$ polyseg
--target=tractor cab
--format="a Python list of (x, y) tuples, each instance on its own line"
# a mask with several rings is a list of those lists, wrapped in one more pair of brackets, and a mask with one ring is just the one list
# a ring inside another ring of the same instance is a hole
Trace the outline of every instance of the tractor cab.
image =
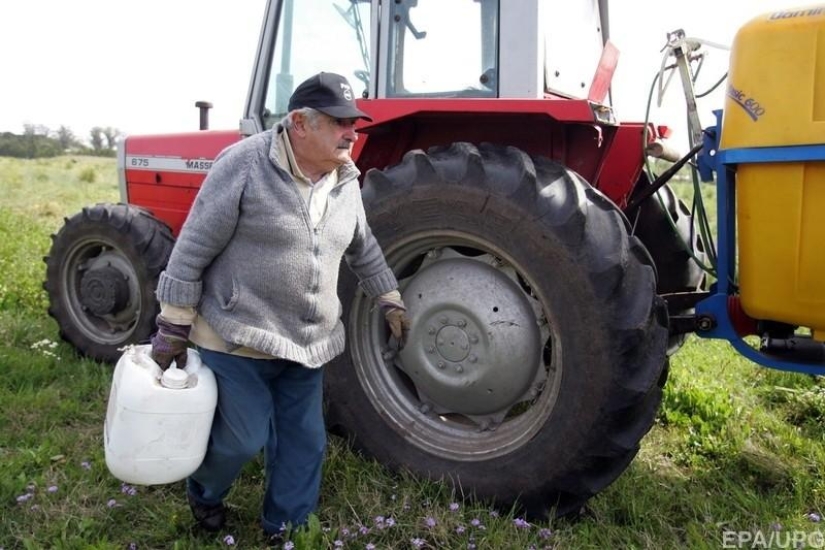
[(254, 74), (241, 129), (245, 136), (273, 126), (287, 111), (288, 100), (296, 85), (319, 71), (335, 72), (346, 76), (362, 99), (402, 99), (497, 98), (540, 99), (546, 97), (587, 98), (607, 37), (607, 14), (602, 2), (561, 3), (555, 0), (524, 0), (501, 9), (501, 0), (397, 0), (389, 3), (376, 0), (275, 0), (268, 5), (259, 43)]

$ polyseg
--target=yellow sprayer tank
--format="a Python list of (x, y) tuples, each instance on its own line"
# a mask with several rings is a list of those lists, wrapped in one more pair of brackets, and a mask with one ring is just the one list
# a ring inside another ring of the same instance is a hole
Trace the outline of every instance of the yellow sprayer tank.
[[(736, 168), (737, 213), (739, 257), (739, 284), (743, 309), (753, 318), (778, 321), (812, 328), (816, 340), (825, 341), (825, 159), (818, 153), (803, 162), (741, 163)], [(769, 13), (753, 19), (739, 30), (733, 43), (722, 128), (721, 149), (762, 148), (767, 152), (779, 147), (815, 145), (825, 147), (825, 4)]]

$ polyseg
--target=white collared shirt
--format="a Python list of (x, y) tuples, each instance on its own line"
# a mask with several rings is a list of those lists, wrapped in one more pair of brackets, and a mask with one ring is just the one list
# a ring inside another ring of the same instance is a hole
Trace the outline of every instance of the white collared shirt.
[(278, 136), (277, 142), (279, 157), (285, 161), (281, 167), (290, 174), (307, 206), (313, 226), (318, 224), (326, 211), (330, 191), (334, 188), (338, 181), (338, 170), (332, 170), (314, 183), (303, 174), (295, 159), (287, 131), (283, 130)]

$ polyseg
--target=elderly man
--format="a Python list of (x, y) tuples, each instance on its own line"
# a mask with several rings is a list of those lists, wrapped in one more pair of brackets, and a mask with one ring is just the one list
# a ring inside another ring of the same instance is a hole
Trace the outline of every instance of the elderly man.
[(317, 506), (326, 436), (322, 412), (322, 366), (344, 351), (345, 335), (336, 288), (342, 256), (359, 279), (361, 288), (383, 308), (393, 336), (402, 344), (410, 327), (395, 279), (367, 223), (357, 178), (359, 173), (351, 159), (357, 119), (372, 120), (355, 106), (351, 87), (343, 76), (322, 72), (299, 85), (289, 101), (289, 113), (278, 126), (233, 145), (219, 155), (204, 182), (158, 283), (157, 296), (161, 304), (157, 333), (152, 338), (152, 356), (162, 368), (185, 362), (187, 341), (192, 340), (217, 378), (219, 398), (205, 461), (187, 481), (187, 497), (195, 518), (207, 531), (221, 530), (227, 518), (223, 501), (243, 465), (264, 448), (267, 479), (262, 514), (263, 531), (276, 537), (284, 525), (301, 526)]

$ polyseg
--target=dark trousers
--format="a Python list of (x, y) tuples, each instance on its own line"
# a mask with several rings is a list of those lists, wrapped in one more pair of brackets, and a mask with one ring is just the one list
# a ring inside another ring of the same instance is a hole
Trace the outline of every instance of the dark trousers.
[(199, 349), (202, 360), (215, 374), (218, 387), (218, 402), (205, 459), (199, 468), (187, 481), (188, 491), (196, 500), (205, 504), (218, 504), (223, 500), (244, 465), (263, 448), (265, 452), (266, 484), (261, 524), (268, 533), (277, 533), (284, 524), (302, 525), (317, 506), (320, 489), (322, 464), (326, 445), (326, 436), (322, 406), (322, 368), (310, 369), (290, 361), (252, 359), (203, 349)]

